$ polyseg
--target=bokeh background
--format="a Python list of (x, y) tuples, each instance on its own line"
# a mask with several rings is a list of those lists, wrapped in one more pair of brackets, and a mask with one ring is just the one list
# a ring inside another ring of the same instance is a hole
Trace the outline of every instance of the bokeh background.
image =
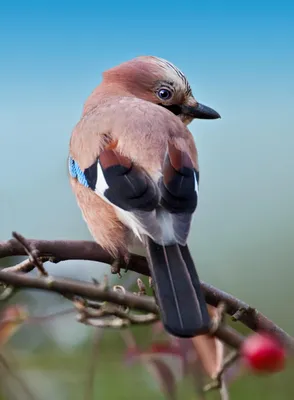
[[(66, 160), (71, 131), (80, 116), (84, 100), (99, 82), (103, 71), (135, 56), (151, 54), (165, 58), (177, 65), (187, 76), (197, 99), (217, 110), (223, 119), (215, 121), (194, 121), (191, 126), (199, 152), (201, 175), (201, 196), (190, 238), (190, 246), (202, 278), (254, 305), (290, 333), (294, 335), (293, 306), (294, 214), (293, 156), (294, 140), (293, 120), (294, 100), (294, 4), (288, 1), (181, 1), (117, 2), (24, 0), (0, 3), (0, 121), (0, 192), (1, 211), (0, 240), (10, 239), (12, 230), (17, 230), (27, 237), (50, 239), (91, 239), (75, 202), (67, 179)], [(18, 332), (10, 343), (10, 356), (17, 359), (22, 373), (31, 384), (38, 399), (83, 399), (83, 385), (87, 378), (87, 363), (92, 348), (93, 330), (76, 323), (73, 316), (66, 316), (44, 324), (26, 326)], [(99, 355), (96, 388), (98, 398), (115, 400), (138, 397), (138, 382), (141, 388), (140, 399), (162, 399), (162, 395), (145, 369), (137, 367), (126, 369), (122, 360), (124, 345), (118, 333), (107, 331), (103, 337)], [(244, 378), (233, 385), (233, 399), (247, 398), (290, 399), (294, 394), (292, 381), (293, 368), (270, 378)], [(109, 268), (92, 262), (67, 262), (49, 267), (50, 273), (90, 280), (93, 275), (98, 279)], [(68, 307), (59, 297), (34, 292), (19, 296), (12, 301), (25, 301), (33, 315), (42, 315)], [(148, 343), (148, 331), (136, 329), (142, 345)], [(191, 388), (182, 384), (181, 391), (193, 399)], [(6, 265), (16, 260), (3, 260), (2, 266)]]

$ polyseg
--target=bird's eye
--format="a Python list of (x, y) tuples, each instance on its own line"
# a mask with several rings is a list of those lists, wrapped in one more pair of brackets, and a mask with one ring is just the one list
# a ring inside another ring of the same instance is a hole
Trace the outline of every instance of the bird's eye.
[(168, 89), (164, 88), (160, 88), (162, 89), (159, 89), (157, 93), (158, 97), (162, 100), (169, 100), (172, 96), (172, 92)]

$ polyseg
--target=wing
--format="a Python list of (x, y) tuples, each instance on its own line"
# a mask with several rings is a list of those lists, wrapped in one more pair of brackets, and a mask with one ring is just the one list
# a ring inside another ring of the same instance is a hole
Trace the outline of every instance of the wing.
[(152, 237), (156, 242), (168, 244), (176, 242), (184, 246), (189, 233), (192, 217), (197, 205), (199, 173), (194, 168), (190, 158), (186, 153), (179, 151), (174, 145), (169, 144), (162, 172), (162, 177), (157, 185), (147, 172), (139, 169), (128, 158), (121, 155), (114, 150), (109, 148), (101, 152), (96, 161), (82, 172), (77, 162), (70, 158), (69, 165), (71, 176), (76, 178), (83, 185), (91, 189), (106, 201), (114, 206), (123, 222), (141, 239), (142, 233)]
[[(118, 217), (141, 239), (143, 234), (149, 235), (157, 242), (166, 244), (175, 243), (185, 244), (190, 229), (191, 219), (197, 204), (198, 176), (194, 169), (197, 164), (197, 154), (192, 135), (178, 118), (168, 111), (150, 103), (137, 99), (129, 99), (116, 100), (116, 108), (111, 104), (103, 104), (82, 119), (73, 133), (71, 141), (71, 150), (70, 167), (73, 173), (79, 181), (115, 207)], [(161, 174), (163, 179), (157, 180)]]
[(82, 171), (77, 162), (70, 157), (69, 160), (69, 168), (71, 176), (77, 179), (83, 185), (91, 189), (105, 201), (115, 207), (118, 216), (134, 233), (142, 241), (142, 235), (148, 235), (156, 240), (160, 240), (161, 234), (161, 229), (156, 216), (156, 208), (158, 207), (160, 196), (159, 190), (156, 184), (148, 174), (137, 167), (127, 158), (121, 155), (109, 147), (101, 152), (98, 158), (92, 165)]
[(161, 195), (161, 206), (170, 214), (174, 235), (176, 242), (182, 245), (186, 244), (187, 239), (190, 229), (193, 214), (197, 206), (198, 200), (199, 171), (194, 166), (189, 155), (185, 152), (181, 151), (176, 148), (174, 144), (169, 143), (163, 167), (163, 175), (159, 183)]

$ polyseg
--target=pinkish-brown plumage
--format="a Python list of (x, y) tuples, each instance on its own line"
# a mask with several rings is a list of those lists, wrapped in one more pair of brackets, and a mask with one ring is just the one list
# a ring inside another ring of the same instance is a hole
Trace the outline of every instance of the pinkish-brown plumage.
[[(117, 141), (117, 150), (144, 169), (157, 180), (160, 175), (163, 161), (169, 139), (179, 149), (189, 154), (197, 171), (198, 169), (197, 151), (192, 135), (179, 118), (164, 108), (154, 104), (157, 100), (151, 86), (161, 77), (163, 68), (158, 68), (156, 64), (148, 64), (149, 57), (142, 57), (123, 64), (104, 73), (102, 82), (94, 91), (86, 102), (81, 120), (76, 126), (73, 131), (70, 143), (70, 154), (79, 164), (83, 170), (94, 162), (102, 150), (112, 141)], [(79, 183), (74, 186), (74, 191), (78, 191), (78, 201), (91, 232), (99, 244), (116, 256), (127, 248), (130, 234), (124, 229), (113, 210), (107, 205), (99, 197), (95, 198), (89, 189), (82, 187), (78, 189)], [(115, 247), (113, 243), (114, 237), (110, 228), (101, 228), (103, 218), (110, 219), (116, 228), (116, 234)], [(177, 97), (182, 103), (184, 95), (181, 91)], [(91, 207), (89, 207), (89, 198), (91, 198)], [(187, 102), (192, 103), (189, 97)], [(107, 234), (103, 231), (107, 229)]]
[[(150, 201), (156, 201), (156, 192), (160, 193), (160, 179), (164, 173), (164, 167), (169, 150), (173, 148), (179, 171), (186, 166), (180, 163), (191, 159), (188, 169), (199, 171), (196, 147), (192, 135), (186, 126), (194, 118), (217, 118), (217, 112), (198, 104), (194, 98), (188, 82), (184, 76), (175, 66), (164, 60), (150, 56), (137, 58), (106, 71), (103, 75), (103, 81), (92, 93), (85, 103), (81, 119), (73, 130), (70, 142), (70, 156), (84, 173), (91, 167), (91, 174), (99, 174), (103, 169), (97, 163), (97, 172), (92, 167), (106, 149), (111, 149), (115, 161), (121, 154), (142, 176), (142, 183), (149, 179), (153, 180), (154, 189), (158, 186)], [(95, 240), (115, 257), (127, 257), (130, 247), (136, 245), (145, 249), (145, 235), (166, 246), (178, 243), (185, 246), (193, 211), (184, 210), (177, 216), (178, 210), (173, 215), (162, 206), (142, 212), (118, 206), (103, 195), (107, 186), (104, 181), (103, 191), (96, 189), (96, 180), (94, 187), (88, 187), (78, 182), (77, 177), (71, 177), (70, 180), (82, 213)], [(165, 167), (170, 169), (163, 182), (173, 179), (173, 174), (179, 174), (173, 167)], [(179, 255), (179, 249), (175, 250), (175, 258)], [(119, 190), (124, 191), (124, 186)], [(116, 191), (115, 186), (111, 190)]]
[(117, 150), (132, 160), (152, 174), (156, 173), (160, 170), (167, 146), (168, 141), (173, 142), (177, 148), (190, 154), (196, 167), (198, 166), (196, 149), (192, 135), (179, 118), (174, 115), (167, 110), (152, 103), (133, 97), (117, 96), (107, 92), (107, 86), (101, 96), (96, 95), (95, 100), (96, 107), (84, 115), (73, 131), (71, 141), (71, 154), (79, 162), (81, 167), (85, 168), (98, 157), (100, 152), (110, 141), (117, 141)]
[[(79, 164), (82, 169), (86, 168), (96, 160), (102, 150), (112, 141), (117, 141), (116, 149), (144, 169), (156, 180), (160, 177), (162, 165), (168, 142), (171, 141), (178, 149), (188, 153), (193, 161), (194, 167), (198, 170), (197, 150), (192, 135), (180, 120), (167, 110), (151, 103), (132, 97), (127, 98), (111, 95), (107, 91), (95, 97), (96, 105), (90, 112), (84, 115), (73, 131), (70, 143), (70, 154)], [(101, 205), (101, 198), (97, 196), (95, 201), (90, 189), (82, 187), (78, 192), (90, 192), (79, 196), (79, 203), (91, 232), (98, 243), (108, 251), (117, 256), (120, 251), (125, 252), (130, 234), (120, 226), (116, 233), (120, 246), (113, 246), (114, 235), (104, 234), (105, 228), (101, 229), (101, 220), (105, 213), (104, 207), (106, 207), (110, 218), (115, 220), (117, 228), (120, 224), (112, 209), (105, 202)], [(86, 211), (89, 207), (88, 198), (91, 197), (91, 211)], [(77, 190), (75, 185), (73, 190)]]

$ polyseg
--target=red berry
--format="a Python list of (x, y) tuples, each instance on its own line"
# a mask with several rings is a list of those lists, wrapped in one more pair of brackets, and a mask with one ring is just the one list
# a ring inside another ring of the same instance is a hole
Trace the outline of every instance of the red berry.
[(281, 344), (273, 337), (268, 334), (262, 333), (258, 334), (253, 334), (246, 338), (241, 348), (241, 354), (246, 365), (256, 372), (275, 372), (279, 371), (283, 369), (285, 364), (285, 358), (286, 356), (285, 351)]

